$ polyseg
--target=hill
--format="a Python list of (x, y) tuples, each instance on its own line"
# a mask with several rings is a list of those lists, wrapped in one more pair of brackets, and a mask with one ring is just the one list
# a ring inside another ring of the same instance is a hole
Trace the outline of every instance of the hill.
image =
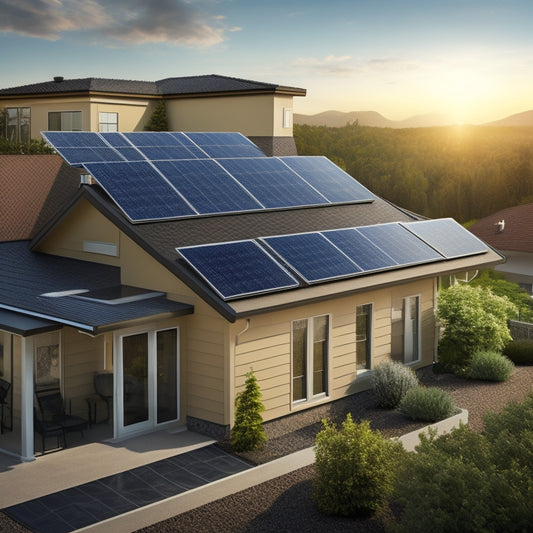
[(518, 113), (496, 121), (485, 124), (488, 126), (503, 126), (507, 127), (524, 126), (529, 127), (533, 126), (533, 110), (529, 110), (524, 112)]
[(442, 114), (430, 114), (414, 116), (404, 120), (398, 121), (391, 120), (374, 111), (365, 111), (343, 112), (331, 110), (313, 115), (294, 114), (294, 123), (300, 125), (336, 127), (344, 127), (346, 124), (358, 122), (359, 125), (363, 126), (397, 128), (428, 127), (450, 125), (452, 121)]

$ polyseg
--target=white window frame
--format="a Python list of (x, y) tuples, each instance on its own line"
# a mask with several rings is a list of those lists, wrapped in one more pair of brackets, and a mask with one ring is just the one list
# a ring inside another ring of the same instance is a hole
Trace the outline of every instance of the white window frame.
[[(330, 385), (331, 337), (331, 314), (322, 314), (295, 320), (291, 322), (291, 405), (295, 407), (321, 400), (329, 396)], [(300, 399), (294, 400), (294, 390), (293, 383), (294, 377), (293, 373), (294, 365), (294, 323), (307, 320), (307, 340), (306, 345), (307, 349), (306, 358), (306, 386), (305, 397)], [(313, 352), (314, 322), (316, 318), (327, 317), (327, 341), (326, 345), (327, 349), (326, 359), (324, 370), (326, 374), (325, 381), (325, 388), (326, 390), (317, 394), (313, 394), (313, 381), (314, 369)]]
[[(372, 357), (373, 353), (372, 349), (373, 327), (373, 316), (374, 312), (372, 302), (361, 304), (356, 306), (355, 317), (355, 325), (356, 363), (356, 370), (358, 374), (362, 373), (367, 372), (372, 369)], [(367, 317), (367, 334), (366, 338), (367, 348), (367, 353), (365, 354), (366, 364), (365, 368), (357, 369), (357, 352), (359, 343), (364, 339), (358, 340), (357, 335), (357, 309), (365, 307), (366, 306), (370, 307)]]
[(292, 128), (293, 124), (293, 112), (292, 108), (283, 108), (282, 127), (287, 129)]
[(118, 132), (118, 112), (99, 112), (99, 132)]
[[(53, 130), (56, 131), (83, 131), (83, 115), (81, 110), (70, 110), (58, 111), (54, 110), (48, 112), (48, 129), (51, 130), (53, 129), (50, 127), (50, 115), (53, 113), (59, 113), (61, 117), (61, 121), (60, 130)], [(69, 129), (66, 127), (69, 126), (72, 128), (73, 118), (73, 114), (79, 114), (80, 121), (80, 125), (79, 129)], [(66, 115), (70, 115), (69, 120), (70, 124), (65, 124), (66, 119)]]
[[(403, 342), (403, 356), (404, 364), (408, 366), (419, 363), (421, 359), (421, 294), (404, 297), (403, 300), (402, 318), (403, 326), (403, 333), (404, 337)], [(417, 313), (415, 326), (416, 328), (416, 339), (413, 331), (410, 313), (411, 303), (415, 298), (417, 303), (416, 311)], [(408, 352), (411, 352), (409, 358), (408, 357)], [(413, 358), (415, 354), (417, 358)]]

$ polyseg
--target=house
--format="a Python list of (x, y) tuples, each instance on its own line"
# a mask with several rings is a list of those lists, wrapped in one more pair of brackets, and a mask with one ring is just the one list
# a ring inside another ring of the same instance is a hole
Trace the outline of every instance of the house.
[(27, 141), (40, 138), (40, 131), (93, 131), (97, 132), (132, 131), (142, 131), (150, 119), (158, 102), (164, 102), (170, 131), (237, 131), (247, 136), (268, 155), (296, 155), (296, 149), (292, 135), (293, 97), (304, 96), (307, 92), (303, 89), (216, 75), (174, 77), (153, 82), (94, 78), (76, 79), (66, 79), (57, 75), (53, 80), (17, 87), (0, 89), (0, 109), (4, 109), (7, 114), (7, 137), (17, 141)]
[[(497, 264), (503, 257), (451, 219), (423, 220), (375, 195), (324, 157), (267, 157), (245, 136), (235, 133), (191, 132), (55, 132), (42, 133), (60, 156), (12, 156), (1, 168), (0, 182), (10, 194), (10, 227), (0, 244), (0, 332), (3, 377), (12, 384), (9, 427), (0, 437), (0, 448), (15, 435), (15, 451), (24, 461), (34, 458), (34, 393), (47, 388), (59, 388), (71, 413), (98, 423), (106, 410), (94, 393), (94, 376), (108, 374), (112, 381), (112, 414), (108, 437), (123, 438), (160, 429), (184, 427), (216, 437), (227, 435), (234, 419), (234, 401), (250, 368), (255, 374), (263, 395), (265, 421), (296, 413), (368, 388), (372, 368), (381, 361), (395, 359), (415, 368), (433, 363), (436, 341), (435, 308), (439, 276)], [(35, 205), (22, 202), (25, 194), (40, 197)], [(44, 192), (31, 185), (32, 181), (45, 181)], [(32, 215), (32, 230), (23, 220)]]
[(533, 295), (533, 235), (531, 229), (533, 225), (533, 203), (506, 208), (505, 209), (479, 220), (469, 228), (471, 232), (505, 255), (506, 259), (505, 263), (495, 266), (495, 270), (502, 272), (507, 280), (516, 283)]

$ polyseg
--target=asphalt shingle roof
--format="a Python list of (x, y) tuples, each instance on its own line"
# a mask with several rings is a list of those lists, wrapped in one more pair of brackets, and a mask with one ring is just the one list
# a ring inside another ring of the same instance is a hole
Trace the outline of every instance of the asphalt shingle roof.
[(58, 81), (53, 80), (15, 87), (0, 89), (0, 96), (61, 94), (66, 93), (81, 93), (95, 92), (125, 94), (163, 96), (234, 92), (274, 92), (279, 90), (299, 95), (305, 95), (305, 89), (290, 87), (284, 87), (274, 84), (217, 75), (200, 75), (202, 76), (174, 77), (156, 81), (123, 80), (100, 78), (62, 79)]

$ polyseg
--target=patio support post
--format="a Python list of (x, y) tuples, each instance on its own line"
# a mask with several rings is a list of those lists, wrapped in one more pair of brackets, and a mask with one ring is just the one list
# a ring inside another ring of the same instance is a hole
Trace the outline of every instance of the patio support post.
[(26, 462), (35, 460), (34, 453), (33, 402), (34, 362), (34, 341), (33, 337), (22, 337), (21, 348), (21, 460)]

